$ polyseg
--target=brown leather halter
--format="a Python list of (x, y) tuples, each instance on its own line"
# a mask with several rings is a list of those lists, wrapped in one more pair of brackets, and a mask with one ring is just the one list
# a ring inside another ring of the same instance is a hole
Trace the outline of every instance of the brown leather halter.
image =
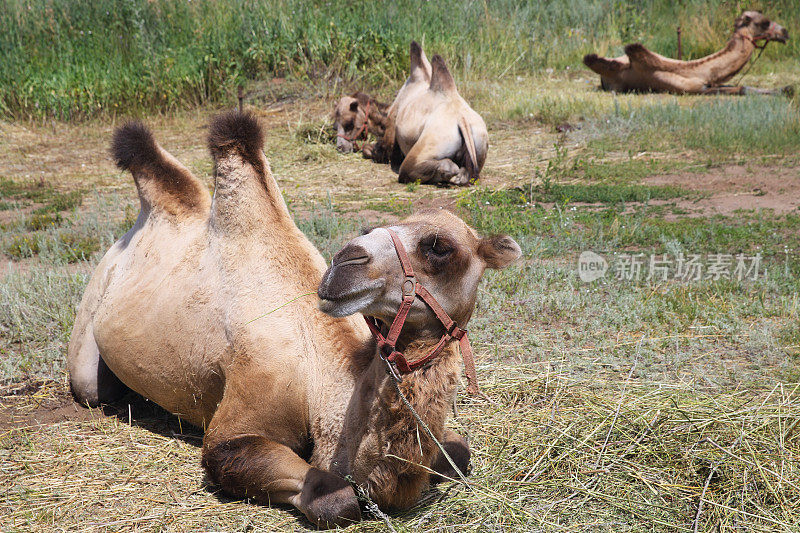
[(342, 138), (352, 143), (355, 149), (356, 150), (360, 150), (356, 142), (359, 137), (363, 134), (367, 132), (368, 125), (369, 121), (369, 116), (371, 101), (367, 100), (365, 111), (365, 117), (364, 121), (362, 125), (353, 135), (349, 136), (337, 133), (337, 136)]
[[(467, 391), (471, 394), (478, 394), (477, 378), (472, 350), (467, 335), (467, 331), (458, 327), (427, 289), (418, 282), (405, 249), (396, 233), (390, 229), (384, 227), (391, 237), (405, 276), (402, 288), (402, 302), (386, 336), (381, 335), (379, 322), (373, 317), (364, 317), (376, 341), (381, 359), (385, 361), (393, 377), (398, 381), (402, 380), (401, 375), (410, 373), (436, 358), (452, 339), (459, 341), (468, 381)], [(402, 353), (396, 349), (396, 344), (406, 319), (416, 297), (420, 298), (434, 313), (445, 329), (445, 333), (430, 353), (419, 359), (409, 362)]]

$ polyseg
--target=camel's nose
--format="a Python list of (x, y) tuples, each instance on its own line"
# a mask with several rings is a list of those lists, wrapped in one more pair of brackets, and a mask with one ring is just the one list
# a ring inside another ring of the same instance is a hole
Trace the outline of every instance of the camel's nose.
[(789, 37), (788, 30), (785, 28), (773, 22), (770, 26), (768, 33), (771, 39), (784, 43), (788, 41)]
[(357, 244), (349, 243), (333, 257), (331, 264), (332, 268), (334, 266), (338, 268), (348, 265), (359, 265), (368, 263), (371, 259), (371, 256), (363, 246)]

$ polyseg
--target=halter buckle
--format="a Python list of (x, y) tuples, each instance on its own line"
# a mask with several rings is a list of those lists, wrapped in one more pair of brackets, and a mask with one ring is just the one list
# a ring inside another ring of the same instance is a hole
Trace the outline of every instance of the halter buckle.
[(416, 284), (417, 284), (415, 276), (406, 276), (405, 280), (402, 286), (402, 294), (403, 298), (412, 297), (416, 296)]
[(381, 359), (386, 365), (387, 372), (395, 381), (399, 383), (403, 381), (402, 375), (398, 372), (394, 363), (392, 362), (384, 355), (383, 350), (379, 350), (379, 354)]

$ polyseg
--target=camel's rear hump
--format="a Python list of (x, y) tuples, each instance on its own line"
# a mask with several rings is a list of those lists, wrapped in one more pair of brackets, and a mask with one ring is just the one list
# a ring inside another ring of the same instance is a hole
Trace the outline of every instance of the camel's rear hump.
[(111, 151), (116, 164), (121, 170), (130, 170), (134, 178), (139, 194), (143, 212), (165, 213), (171, 216), (205, 216), (208, 212), (210, 204), (210, 196), (203, 183), (176, 159), (157, 144), (150, 130), (140, 121), (131, 121), (116, 129), (113, 136)]

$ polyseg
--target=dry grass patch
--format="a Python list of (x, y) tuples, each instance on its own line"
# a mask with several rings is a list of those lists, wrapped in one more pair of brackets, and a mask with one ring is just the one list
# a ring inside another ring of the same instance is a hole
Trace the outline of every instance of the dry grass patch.
[[(733, 531), (793, 531), (800, 518), (800, 434), (796, 414), (800, 408), (798, 387), (775, 383), (763, 388), (727, 391), (699, 389), (690, 384), (644, 382), (633, 379), (609, 380), (574, 380), (550, 364), (499, 368), (479, 353), (482, 386), (487, 399), (460, 398), (459, 415), (451, 425), (469, 435), (476, 459), (468, 487), (453, 482), (427, 493), (421, 503), (409, 512), (389, 515), (388, 520), (397, 531), (520, 529), (540, 531), (692, 531)], [(25, 422), (0, 434), (0, 527), (5, 531), (97, 530), (298, 530), (309, 526), (298, 513), (286, 508), (274, 509), (227, 499), (206, 484), (199, 462), (200, 435), (141, 399), (106, 412), (83, 410), (81, 415), (39, 426), (32, 420), (48, 398), (64, 396), (62, 385), (51, 385), (13, 405)], [(388, 525), (375, 519), (349, 528), (354, 531), (380, 531)], [(7, 395), (2, 401), (6, 415), (11, 401)]]

